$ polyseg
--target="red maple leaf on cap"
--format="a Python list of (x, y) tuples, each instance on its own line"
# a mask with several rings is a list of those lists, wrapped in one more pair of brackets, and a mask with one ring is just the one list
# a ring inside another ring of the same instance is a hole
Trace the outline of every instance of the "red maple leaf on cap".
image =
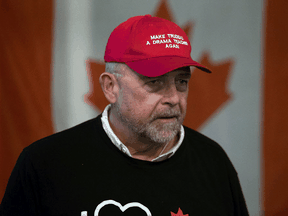
[(171, 216), (190, 216), (187, 214), (183, 215), (183, 213), (181, 209), (179, 207), (177, 214), (176, 214), (172, 212), (171, 211)]

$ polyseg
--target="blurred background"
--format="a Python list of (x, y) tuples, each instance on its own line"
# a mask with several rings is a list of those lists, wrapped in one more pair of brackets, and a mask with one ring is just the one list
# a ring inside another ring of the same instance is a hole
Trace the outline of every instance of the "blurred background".
[(80, 0), (12, 1), (0, 0), (0, 135), (0, 202), (3, 196), (10, 174), (22, 149), (36, 140), (65, 129), (97, 116), (107, 104), (98, 82), (99, 75), (105, 70), (103, 58), (106, 44), (110, 34), (115, 27), (132, 16), (149, 14), (171, 20), (183, 28), (189, 37), (192, 45), (192, 58), (209, 67), (214, 73), (208, 74), (193, 70), (190, 85), (187, 115), (184, 124), (199, 131), (219, 143), (225, 150), (237, 171), (250, 215), (274, 215), (281, 216), (288, 215), (288, 137), (287, 133), (288, 129), (288, 76), (286, 72), (288, 68), (288, 2), (284, 0), (253, 1), (249, 0), (141, 0)]

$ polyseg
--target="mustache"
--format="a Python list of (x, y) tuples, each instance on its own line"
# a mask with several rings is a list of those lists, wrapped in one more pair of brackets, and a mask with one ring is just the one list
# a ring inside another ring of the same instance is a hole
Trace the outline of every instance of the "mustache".
[(170, 118), (174, 117), (179, 118), (180, 114), (181, 116), (181, 111), (179, 110), (161, 110), (163, 111), (158, 111), (158, 112), (152, 115), (152, 119), (155, 120), (159, 118)]

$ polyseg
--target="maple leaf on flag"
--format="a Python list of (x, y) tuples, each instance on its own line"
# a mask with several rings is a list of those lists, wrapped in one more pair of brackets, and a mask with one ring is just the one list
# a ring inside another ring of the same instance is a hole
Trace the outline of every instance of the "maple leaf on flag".
[(172, 212), (171, 211), (171, 216), (190, 216), (187, 214), (183, 215), (183, 213), (181, 209), (179, 207), (177, 214)]
[(210, 74), (204, 73), (199, 69), (195, 69), (191, 76), (191, 80), (189, 86), (189, 92), (187, 102), (187, 111), (184, 123), (187, 126), (194, 129), (198, 129), (202, 127), (207, 121), (215, 113), (226, 103), (232, 98), (232, 94), (228, 90), (227, 82), (228, 78), (231, 68), (234, 64), (234, 61), (231, 59), (217, 63), (212, 62), (209, 55), (206, 51), (205, 53), (203, 53), (199, 63), (204, 65), (209, 68), (213, 72)]
[[(195, 68), (192, 74), (190, 83), (186, 117), (184, 123), (187, 126), (196, 130), (201, 128), (220, 108), (232, 98), (231, 94), (228, 90), (228, 78), (234, 63), (233, 59), (230, 58), (220, 62), (213, 62), (210, 57), (209, 53), (207, 52), (201, 54), (200, 63), (208, 67), (213, 72), (210, 74), (204, 73)], [(89, 91), (85, 96), (85, 102), (102, 112), (108, 103), (108, 102), (103, 93), (99, 81), (99, 77), (105, 70), (105, 62), (103, 61), (90, 59), (86, 62), (89, 81)], [(175, 21), (167, 0), (161, 0), (153, 15), (159, 17), (175, 22)], [(181, 27), (190, 39), (192, 42), (191, 35), (190, 37), (194, 25), (191, 21), (187, 21), (184, 26)]]
[[(173, 13), (172, 13), (168, 3), (167, 0), (161, 0), (159, 4), (159, 5), (154, 13), (154, 16), (169, 20), (170, 21), (175, 22), (174, 20)], [(189, 38), (191, 31), (193, 27), (193, 23), (189, 21), (183, 26), (185, 27), (181, 27), (184, 31), (188, 37)]]

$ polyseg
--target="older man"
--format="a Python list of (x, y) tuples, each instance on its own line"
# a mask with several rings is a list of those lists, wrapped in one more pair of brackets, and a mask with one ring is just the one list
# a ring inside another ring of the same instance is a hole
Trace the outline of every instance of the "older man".
[(183, 30), (175, 24), (167, 20), (146, 15), (133, 17), (118, 26), (111, 34), (107, 44), (104, 58), (106, 62), (106, 72), (102, 73), (99, 79), (105, 96), (110, 103), (98, 117), (67, 130), (45, 138), (32, 144), (23, 150), (11, 175), (0, 210), (1, 215), (92, 215), (96, 216), (113, 215), (161, 216), (170, 215), (184, 216), (201, 215), (248, 215), (246, 206), (236, 171), (224, 151), (218, 144), (197, 132), (182, 125), (186, 114), (188, 90), (188, 84), (191, 76), (190, 67), (195, 66), (209, 73), (209, 69), (190, 59), (191, 45)]

